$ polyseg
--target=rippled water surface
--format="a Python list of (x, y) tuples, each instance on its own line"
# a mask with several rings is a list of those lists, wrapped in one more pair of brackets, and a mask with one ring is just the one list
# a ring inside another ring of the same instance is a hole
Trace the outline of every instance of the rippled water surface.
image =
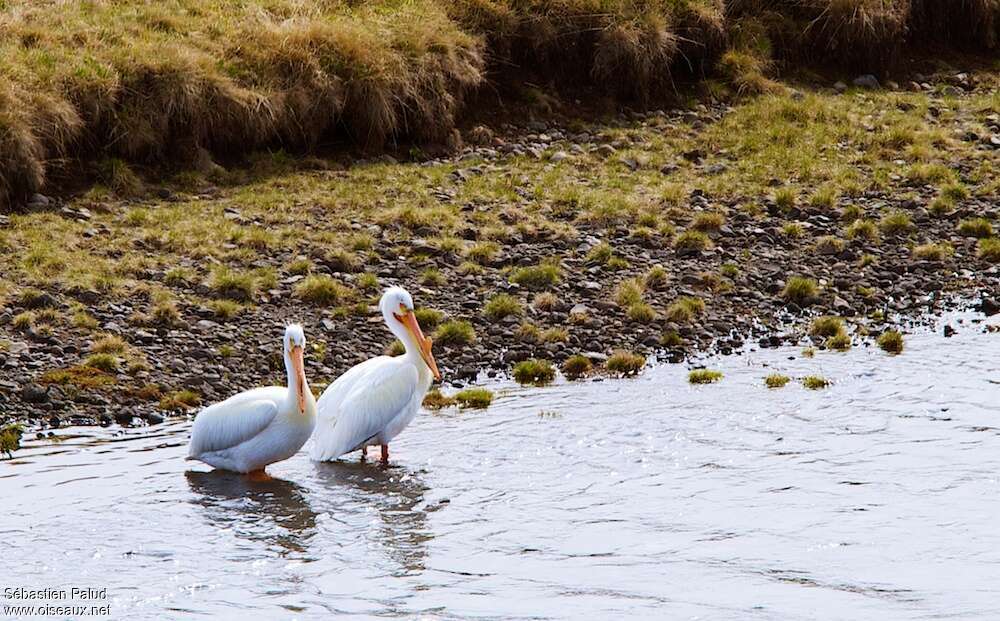
[[(62, 430), (62, 442), (34, 441), (0, 467), (1, 586), (107, 586), (115, 618), (317, 618), (323, 616), (457, 618), (688, 618), (719, 619), (1000, 618), (1000, 338), (969, 325), (955, 337), (913, 335), (903, 356), (890, 357), (868, 348), (801, 359), (798, 349), (765, 350), (709, 362), (727, 375), (717, 386), (690, 387), (682, 364), (656, 367), (635, 380), (565, 384), (537, 390), (504, 387), (490, 410), (422, 414), (394, 444), (392, 468), (355, 463), (313, 464), (304, 452), (269, 469), (275, 480), (258, 483), (183, 461), (189, 423), (140, 430)], [(775, 369), (796, 377), (819, 372), (836, 382), (826, 391), (810, 392), (795, 384), (769, 392), (761, 379)]]

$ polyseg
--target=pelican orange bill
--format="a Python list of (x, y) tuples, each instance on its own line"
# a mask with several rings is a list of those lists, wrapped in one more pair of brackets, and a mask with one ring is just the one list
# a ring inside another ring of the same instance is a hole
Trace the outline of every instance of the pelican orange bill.
[(401, 316), (394, 314), (397, 319), (404, 324), (409, 331), (414, 336), (420, 351), (420, 355), (431, 371), (434, 377), (440, 382), (441, 376), (432, 353), (432, 339), (425, 337), (417, 321), (413, 312), (406, 309), (401, 309), (405, 313)]
[(297, 345), (293, 345), (290, 350), (292, 364), (297, 380), (297, 399), (300, 413), (304, 414), (306, 410), (306, 403), (304, 391), (306, 382), (304, 368), (304, 355), (303, 348)]

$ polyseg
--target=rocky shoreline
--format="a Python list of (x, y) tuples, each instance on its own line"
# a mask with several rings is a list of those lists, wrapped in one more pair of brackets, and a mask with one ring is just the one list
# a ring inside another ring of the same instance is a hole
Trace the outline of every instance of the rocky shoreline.
[[(731, 114), (730, 106), (699, 106), (693, 109), (624, 114), (603, 126), (572, 127), (539, 121), (494, 132), (478, 126), (465, 134), (469, 146), (453, 157), (423, 163), (451, 171), (429, 194), (471, 219), (454, 229), (453, 242), (441, 243), (433, 225), (404, 225), (363, 214), (350, 217), (350, 230), (370, 237), (373, 247), (356, 262), (295, 246), (259, 250), (251, 265), (278, 273), (240, 314), (224, 319), (204, 300), (213, 287), (204, 281), (171, 283), (177, 299), (170, 317), (156, 322), (155, 302), (148, 293), (108, 297), (89, 289), (33, 291), (31, 295), (11, 295), (0, 311), (0, 422), (23, 421), (36, 428), (94, 424), (156, 424), (248, 387), (282, 381), (279, 342), (284, 322), (302, 321), (312, 347), (305, 358), (312, 387), (321, 388), (350, 366), (386, 350), (392, 340), (372, 305), (372, 284), (407, 286), (419, 306), (441, 311), (427, 321), (468, 321), (476, 335), (471, 343), (439, 336), (434, 351), (447, 384), (468, 385), (484, 370), (493, 376), (530, 357), (560, 363), (577, 353), (589, 357), (597, 368), (617, 349), (675, 363), (707, 353), (731, 354), (749, 343), (763, 348), (804, 342), (811, 319), (827, 314), (846, 318), (855, 345), (910, 320), (919, 321), (972, 300), (988, 315), (1000, 311), (1000, 264), (982, 258), (979, 236), (962, 230), (960, 223), (980, 218), (997, 223), (1000, 211), (996, 196), (963, 195), (947, 213), (933, 207), (939, 192), (932, 184), (914, 184), (906, 193), (872, 189), (822, 200), (785, 200), (778, 191), (747, 199), (714, 197), (695, 188), (684, 196), (682, 208), (670, 207), (670, 229), (651, 221), (584, 218), (555, 202), (544, 210), (545, 226), (537, 226), (520, 209), (499, 210), (499, 220), (509, 227), (503, 239), (471, 264), (470, 246), (484, 240), (472, 217), (496, 204), (462, 200), (463, 187), (527, 160), (546, 170), (582, 158), (629, 171), (671, 175), (680, 167), (708, 178), (733, 165), (699, 149), (673, 154), (677, 163), (658, 164), (642, 156), (643, 134), (680, 123), (698, 132)], [(109, 220), (120, 219), (136, 202), (96, 210), (79, 201), (34, 207), (82, 227), (84, 237), (110, 235)], [(303, 304), (299, 287), (312, 275), (330, 276), (362, 294), (349, 306)], [(225, 188), (201, 193), (229, 221), (245, 227), (268, 227), (268, 219), (227, 199)], [(95, 370), (83, 362), (109, 334), (125, 343), (113, 368)], [(66, 316), (83, 307), (93, 319), (89, 328), (66, 321), (19, 321), (25, 314)], [(140, 280), (169, 284), (171, 268), (199, 269), (199, 259), (187, 257), (180, 264), (146, 271)], [(345, 172), (334, 169), (311, 173), (328, 183), (345, 183)], [(495, 311), (486, 307), (499, 293), (513, 297), (512, 307)], [(290, 273), (289, 263), (310, 259), (309, 273)], [(808, 280), (815, 288), (791, 291), (795, 278)], [(534, 198), (515, 184), (513, 192), (528, 203)], [(326, 213), (315, 212), (314, 226), (322, 229)], [(699, 301), (686, 311), (675, 304), (686, 299)], [(993, 149), (976, 134), (973, 148)], [(549, 270), (542, 278), (529, 277), (540, 265)], [(135, 252), (154, 252), (154, 248), (133, 245)], [(995, 118), (988, 139), (1000, 133)]]

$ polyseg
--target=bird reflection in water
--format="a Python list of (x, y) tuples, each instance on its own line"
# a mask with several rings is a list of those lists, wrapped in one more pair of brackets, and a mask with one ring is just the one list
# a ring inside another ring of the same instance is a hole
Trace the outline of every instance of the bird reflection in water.
[(217, 470), (207, 472), (189, 471), (184, 474), (194, 495), (192, 502), (204, 508), (208, 521), (214, 525), (231, 527), (236, 536), (281, 547), (284, 553), (303, 554), (316, 530), (317, 516), (308, 503), (306, 490), (296, 483), (278, 478), (255, 480), (244, 475)]
[(343, 516), (347, 512), (362, 512), (373, 507), (381, 520), (366, 535), (373, 548), (381, 548), (399, 569), (391, 573), (398, 576), (422, 572), (425, 567), (427, 543), (432, 537), (428, 529), (424, 496), (429, 489), (416, 471), (398, 466), (383, 468), (355, 461), (335, 461), (315, 464), (317, 480), (329, 488), (338, 488), (349, 495), (351, 502), (341, 502), (330, 508), (331, 514)]

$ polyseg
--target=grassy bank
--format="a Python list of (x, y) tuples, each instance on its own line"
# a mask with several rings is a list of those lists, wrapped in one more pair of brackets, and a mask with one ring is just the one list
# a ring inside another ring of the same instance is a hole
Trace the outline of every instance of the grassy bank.
[(741, 92), (771, 89), (771, 75), (782, 67), (807, 61), (869, 71), (885, 71), (901, 51), (928, 44), (996, 49), (1000, 0), (822, 0), (765, 2), (750, 0), (325, 0), (169, 0), (154, 3), (137, 0), (5, 0), (0, 3), (0, 205), (7, 206), (45, 188), (85, 176), (111, 186), (121, 194), (138, 193), (140, 185), (129, 166), (212, 167), (212, 160), (266, 146), (305, 151), (336, 137), (376, 149), (392, 139), (448, 143), (470, 92), (546, 94), (546, 86), (587, 88), (597, 95), (646, 102), (670, 92), (677, 77), (717, 76)]
[[(381, 287), (401, 282), (413, 292), (442, 369), (449, 380), (468, 379), (484, 367), (507, 370), (531, 359), (573, 375), (632, 372), (619, 363), (635, 354), (679, 360), (706, 351), (732, 351), (747, 343), (811, 343), (832, 353), (873, 340), (901, 319), (939, 311), (957, 296), (1000, 300), (1000, 179), (1000, 95), (996, 72), (957, 76), (953, 72), (930, 80), (923, 92), (824, 89), (759, 96), (733, 106), (720, 104), (616, 116), (601, 123), (574, 121), (512, 128), (453, 156), (410, 164), (379, 157), (345, 166), (336, 159), (290, 157), (281, 151), (252, 157), (249, 166), (208, 176), (184, 175), (138, 199), (93, 192), (68, 200), (57, 209), (39, 209), (0, 217), (0, 409), (12, 417), (75, 417), (167, 411), (214, 400), (253, 384), (282, 379), (276, 345), (283, 321), (302, 319), (312, 347), (306, 358), (312, 385), (319, 387), (351, 365), (390, 346), (391, 337), (372, 316)], [(837, 317), (832, 329), (809, 327), (814, 316)]]

